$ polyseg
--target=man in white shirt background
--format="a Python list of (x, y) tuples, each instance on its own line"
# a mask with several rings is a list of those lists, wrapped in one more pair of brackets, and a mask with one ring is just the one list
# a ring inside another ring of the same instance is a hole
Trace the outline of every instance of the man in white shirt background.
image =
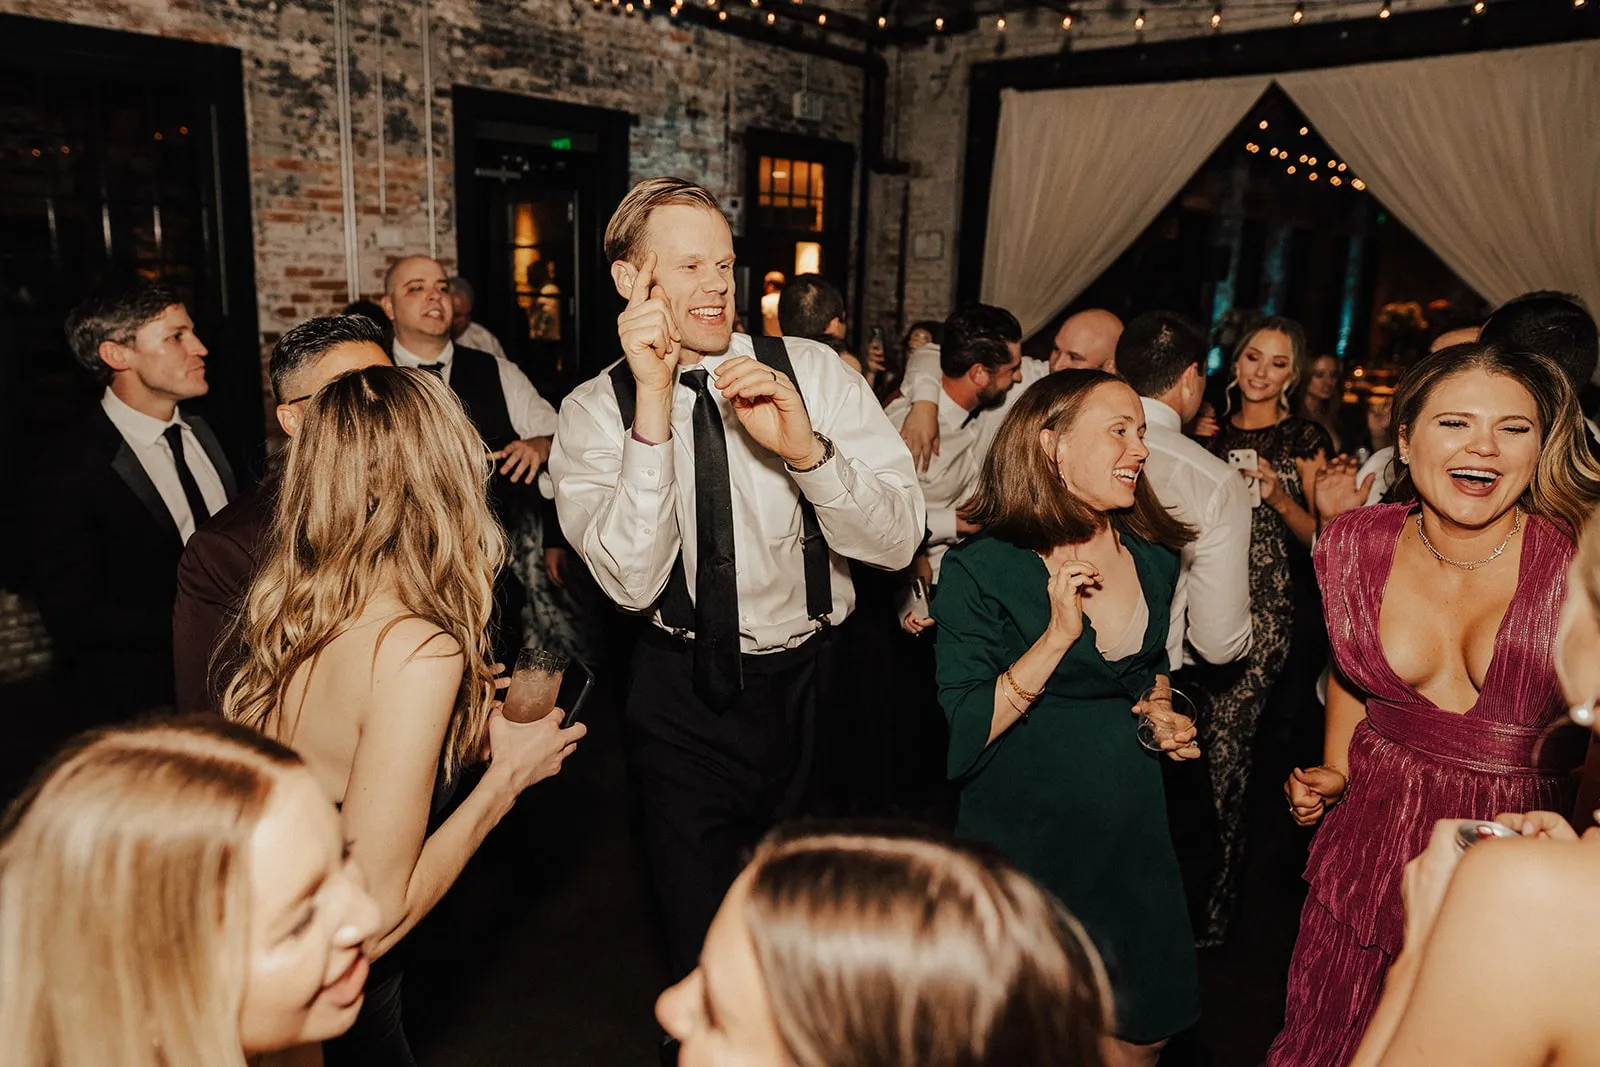
[(1252, 642), (1249, 560), (1252, 515), (1245, 484), (1235, 471), (1182, 431), (1199, 411), (1205, 392), (1206, 335), (1196, 324), (1176, 313), (1157, 311), (1135, 317), (1122, 330), (1116, 346), (1116, 367), (1140, 396), (1146, 419), (1145, 445), (1150, 449), (1143, 471), (1158, 499), (1174, 516), (1195, 530), (1197, 538), (1182, 550), (1167, 647), (1179, 691), (1186, 691), (1199, 704), (1203, 761), (1165, 766), (1170, 826), (1197, 929), (1204, 930), (1214, 887), (1234, 878), (1243, 842), (1232, 829), (1241, 826), (1250, 759), (1260, 707), (1219, 707), (1204, 691), (1225, 692), (1225, 685), (1205, 686), (1207, 677), (1246, 657)]
[(213, 433), (198, 417), (181, 413), (178, 404), (207, 394), (205, 349), (177, 292), (160, 285), (142, 285), (111, 297), (87, 301), (70, 314), (65, 325), (74, 357), (106, 387), (95, 410), (43, 454), (36, 476), (31, 535), (34, 584), (43, 618), (57, 648), (57, 662), (80, 713), (81, 724), (122, 720), (173, 706), (172, 614), (178, 559), (189, 536), (236, 494), (234, 475)]
[[(1065, 369), (1101, 369), (1115, 373), (1115, 347), (1122, 328), (1121, 320), (1111, 312), (1100, 309), (1088, 309), (1068, 317), (1057, 332), (1049, 360), (1023, 357), (1019, 380), (1024, 389), (1054, 371)], [(941, 447), (937, 409), (938, 353), (925, 347), (908, 357), (901, 394), (912, 401), (913, 407), (901, 426), (901, 433), (920, 470), (926, 469)], [(1020, 325), (1011, 312), (996, 308), (1010, 323), (990, 325), (1021, 353), (1022, 333)], [(1006, 401), (1013, 404), (1022, 390), (1013, 391)]]
[[(927, 547), (917, 560), (926, 567), (913, 575), (935, 585), (942, 556), (959, 538), (975, 531), (960, 520), (956, 509), (974, 490), (988, 445), (1007, 407), (1006, 402), (1021, 379), (1023, 361), (1018, 346), (985, 329), (996, 311), (1009, 318), (1004, 310), (982, 305), (958, 310), (944, 325), (945, 343), (938, 348), (940, 374), (937, 398), (941, 448), (918, 473), (927, 507)], [(885, 413), (897, 429), (903, 425), (914, 403), (903, 394), (888, 405)], [(901, 618), (901, 625), (915, 634), (933, 624), (931, 617)]]
[(616, 290), (629, 302), (617, 321), (624, 360), (573, 391), (564, 402), (550, 464), (564, 533), (610, 600), (652, 619), (637, 647), (623, 714), (630, 770), (643, 821), (644, 839), (676, 976), (692, 970), (711, 918), (751, 847), (773, 824), (802, 810), (809, 783), (819, 705), (830, 699), (833, 632), (856, 603), (846, 557), (886, 571), (905, 568), (922, 539), (926, 515), (910, 457), (864, 382), (820, 343), (734, 335), (733, 236), (712, 194), (687, 180), (659, 178), (641, 182), (620, 203), (605, 232)]

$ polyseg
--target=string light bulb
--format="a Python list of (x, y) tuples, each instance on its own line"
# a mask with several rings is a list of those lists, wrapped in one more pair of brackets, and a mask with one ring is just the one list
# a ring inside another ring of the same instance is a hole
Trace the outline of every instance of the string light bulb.
[(1329, 179), (1331, 186), (1338, 187), (1342, 185), (1342, 179), (1336, 175)]
[(1392, 12), (1389, 0), (1384, 0), (1378, 13), (1378, 18), (1384, 20), (1390, 19)]
[(1351, 184), (1354, 189), (1358, 191), (1363, 191), (1366, 189), (1366, 185), (1361, 179), (1353, 179)]
[(726, 10), (722, 10), (718, 11), (718, 21), (726, 21), (728, 17), (728, 14)]
[(887, 19), (884, 15), (877, 18), (877, 25), (880, 30), (886, 28), (887, 23)]
[(1305, 126), (1301, 126), (1298, 131), (1300, 136), (1307, 136), (1309, 133), (1309, 127)]
[(1264, 131), (1269, 128), (1269, 124), (1268, 120), (1262, 119), (1258, 124), (1259, 129)]
[(1287, 173), (1290, 175), (1294, 175), (1297, 169), (1294, 164), (1290, 164), (1287, 168)]
[(1316, 166), (1318, 161), (1315, 156), (1312, 156), (1305, 160), (1308, 165), (1312, 166)]
[(826, 26), (827, 16), (825, 12), (823, 13), (819, 13), (817, 21), (819, 26)]
[(630, 1), (624, 5), (625, 12), (629, 15), (633, 15), (635, 12), (635, 7), (634, 3)]
[(945, 21), (943, 17), (935, 17), (934, 24), (936, 31), (943, 32), (945, 25)]
[(1485, 11), (1487, 6), (1485, 0), (1476, 0), (1472, 7), (1472, 13), (1475, 15), (1482, 15)]
[(1586, 6), (1586, 0), (1573, 0), (1573, 9), (1580, 9)]
[(997, 32), (1004, 32), (1006, 28), (1006, 20), (1003, 14), (996, 19), (996, 28)]
[(1308, 178), (1311, 181), (1317, 181), (1319, 176), (1317, 172), (1313, 171), (1309, 173)]
[(1134, 28), (1136, 32), (1143, 32), (1146, 24), (1146, 17), (1144, 9), (1140, 9), (1134, 20)]
[(1292, 24), (1299, 25), (1304, 21), (1305, 13), (1303, 4), (1297, 4), (1291, 17)]
[(1069, 13), (1063, 16), (1061, 26), (1064, 31), (1070, 31), (1073, 24), (1073, 16)]
[(774, 24), (776, 18), (775, 13), (769, 12), (766, 15), (766, 22), (769, 26)]
[(1222, 23), (1222, 8), (1220, 2), (1213, 10), (1210, 17), (1210, 26), (1214, 31), (1220, 30)]

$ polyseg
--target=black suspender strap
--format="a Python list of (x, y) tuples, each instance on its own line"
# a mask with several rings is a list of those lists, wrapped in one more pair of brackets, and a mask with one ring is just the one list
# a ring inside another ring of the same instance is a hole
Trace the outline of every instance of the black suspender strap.
[[(801, 533), (808, 618), (825, 623), (833, 607), (830, 553), (813, 506), (802, 494), (800, 499)], [(667, 584), (657, 605), (663, 624), (676, 631), (693, 631), (694, 605), (689, 594), (680, 550)], [(636, 411), (636, 383), (625, 359), (613, 365), (609, 373), (624, 430), (631, 433)], [(752, 337), (758, 361), (786, 375), (799, 388), (791, 361), (781, 337)]]
[[(812, 504), (802, 493), (800, 500), (804, 570), (808, 618), (817, 621), (825, 621), (832, 610), (831, 565), (829, 550)], [(799, 384), (782, 338), (766, 336), (753, 336), (755, 355), (759, 361), (787, 376), (800, 392)], [(805, 398), (801, 392), (802, 405)]]

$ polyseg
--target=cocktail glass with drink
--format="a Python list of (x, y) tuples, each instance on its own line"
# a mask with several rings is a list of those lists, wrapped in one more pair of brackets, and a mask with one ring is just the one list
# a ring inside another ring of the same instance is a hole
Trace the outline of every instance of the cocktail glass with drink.
[(507, 720), (522, 723), (532, 722), (543, 718), (554, 710), (564, 674), (569, 664), (569, 657), (550, 650), (527, 646), (520, 651), (501, 712)]

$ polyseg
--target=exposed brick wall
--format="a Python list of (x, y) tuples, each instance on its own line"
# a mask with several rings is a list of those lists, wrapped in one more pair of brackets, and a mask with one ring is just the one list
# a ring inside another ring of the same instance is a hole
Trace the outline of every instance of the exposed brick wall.
[(0, 591), (0, 683), (15, 681), (40, 673), (50, 665), (50, 643), (33, 605), (16, 594)]
[[(846, 64), (762, 46), (724, 34), (685, 27), (660, 14), (647, 18), (586, 0), (435, 0), (432, 9), (437, 246), (448, 268), (454, 255), (450, 87), (457, 84), (629, 111), (639, 116), (629, 144), (634, 178), (669, 173), (695, 177), (721, 196), (743, 191), (739, 135), (752, 125), (858, 142), (862, 74)], [(0, 0), (0, 11), (239, 47), (244, 56), (259, 313), (264, 347), (295, 322), (347, 303), (331, 2), (311, 0)], [(420, 3), (352, 1), (349, 8), (352, 52), (351, 77), (362, 291), (372, 296), (390, 259), (402, 251), (427, 250)], [(821, 123), (802, 123), (791, 116), (791, 95), (803, 81), (826, 101)], [(386, 215), (379, 217), (378, 124), (384, 127)], [(379, 225), (398, 228), (401, 248), (379, 248)], [(383, 101), (378, 95), (381, 24)]]

